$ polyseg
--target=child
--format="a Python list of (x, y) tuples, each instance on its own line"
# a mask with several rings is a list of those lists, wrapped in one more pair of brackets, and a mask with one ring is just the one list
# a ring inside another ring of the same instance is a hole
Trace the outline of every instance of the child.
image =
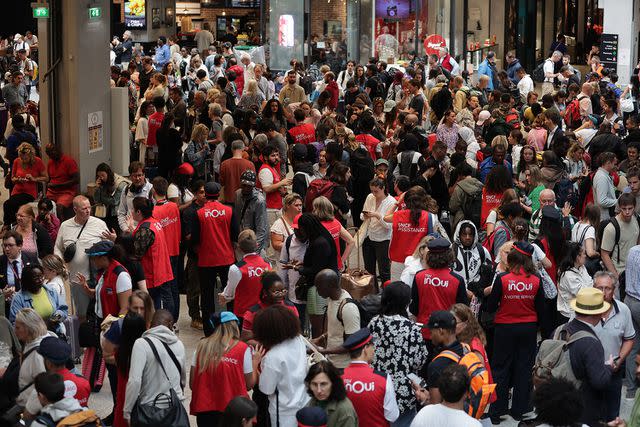
[(476, 227), (471, 221), (463, 220), (457, 225), (454, 235), (454, 251), (455, 259), (453, 271), (464, 278), (469, 293), (473, 293), (473, 297), (471, 300), (471, 309), (476, 315), (479, 311), (482, 300), (484, 288), (491, 285), (491, 281), (493, 278), (493, 272), (491, 266), (491, 256), (488, 250), (479, 243), (478, 233)]
[(60, 374), (51, 372), (43, 372), (36, 376), (34, 383), (38, 398), (42, 406), (40, 413), (31, 425), (33, 427), (46, 427), (52, 424), (56, 424), (69, 415), (83, 410), (78, 401), (73, 397), (65, 397), (65, 384), (63, 378)]

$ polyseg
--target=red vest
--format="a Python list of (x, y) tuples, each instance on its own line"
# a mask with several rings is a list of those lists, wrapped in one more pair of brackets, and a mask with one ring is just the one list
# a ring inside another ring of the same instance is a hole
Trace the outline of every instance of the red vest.
[(198, 267), (212, 267), (232, 265), (235, 261), (235, 256), (230, 234), (230, 226), (232, 219), (232, 208), (214, 200), (206, 203), (197, 213), (200, 226), (200, 242), (198, 252)]
[(102, 308), (103, 319), (110, 315), (117, 317), (119, 315), (120, 309), (118, 301), (116, 284), (119, 274), (127, 271), (125, 267), (121, 265), (118, 261), (112, 260), (107, 268), (98, 279), (103, 278), (103, 283), (100, 292), (100, 300)]
[(451, 55), (447, 54), (442, 60), (440, 63), (441, 66), (446, 69), (450, 72), (453, 70), (453, 67), (450, 61), (451, 57)]
[[(265, 192), (266, 202), (266, 207), (270, 209), (282, 209), (283, 206), (282, 197), (278, 189), (275, 191), (269, 193)], [(273, 184), (276, 184), (281, 181), (280, 173), (278, 169), (272, 167), (266, 163), (263, 163), (258, 172), (258, 174), (264, 169), (268, 169), (271, 173), (273, 177)], [(260, 180), (258, 179), (256, 184), (258, 188), (263, 189)]]
[(358, 363), (352, 362), (349, 366), (345, 368), (342, 378), (347, 392), (347, 396), (352, 403), (358, 416), (359, 421), (359, 425), (370, 427), (389, 427), (390, 423), (385, 419), (384, 412), (384, 399), (386, 390), (387, 378), (385, 374), (375, 371), (372, 367), (365, 363)]
[(87, 407), (89, 395), (90, 395), (91, 389), (89, 382), (81, 376), (71, 373), (67, 368), (57, 371), (63, 378), (65, 386), (65, 397), (74, 397), (82, 407)]
[(193, 395), (198, 397), (191, 399), (190, 408), (190, 414), (195, 414), (212, 411), (224, 411), (229, 402), (234, 398), (238, 396), (248, 396), (246, 389), (246, 384), (243, 369), (244, 355), (248, 347), (246, 343), (238, 341), (221, 359), (218, 365), (214, 368), (210, 367), (201, 373), (199, 364), (196, 362), (193, 379), (192, 390)]
[(294, 127), (289, 130), (289, 133), (293, 139), (295, 144), (309, 144), (315, 141), (315, 128), (313, 124), (309, 123), (304, 123)]
[(173, 280), (173, 276), (168, 249), (163, 229), (159, 222), (155, 218), (151, 217), (139, 223), (134, 233), (134, 237), (140, 228), (146, 228), (152, 231), (155, 236), (154, 242), (141, 259), (141, 263), (145, 274), (147, 288), (154, 288)]
[(242, 260), (235, 264), (242, 274), (242, 277), (235, 290), (234, 309), (234, 314), (241, 318), (247, 310), (252, 306), (259, 303), (259, 298), (262, 287), (260, 280), (262, 273), (270, 269), (270, 264), (259, 255), (254, 253), (245, 255)]
[(343, 262), (341, 257), (340, 240), (341, 223), (335, 218), (331, 221), (321, 221), (322, 224), (327, 230), (331, 235), (335, 243), (336, 249), (338, 270), (342, 271), (343, 267)]
[(550, 262), (551, 262), (551, 266), (549, 268), (545, 268), (545, 270), (549, 275), (556, 287), (558, 286), (558, 281), (557, 274), (558, 268), (556, 260), (551, 251), (548, 242), (547, 238), (544, 237), (539, 240), (543, 247), (542, 248)]
[[(440, 310), (449, 310), (452, 305), (456, 303), (459, 286), (464, 286), (462, 278), (447, 268), (443, 269), (427, 269), (419, 271), (416, 275), (414, 284), (417, 288), (419, 304), (417, 316), (417, 322), (427, 324), (429, 318), (432, 312)], [(430, 339), (430, 332), (428, 328), (422, 328), (422, 334), (427, 340)]]
[(148, 134), (146, 144), (148, 146), (153, 146), (157, 145), (157, 141), (156, 136), (157, 130), (161, 127), (164, 117), (164, 113), (160, 112), (157, 112), (149, 116), (148, 121)]
[(423, 210), (420, 217), (418, 225), (414, 225), (411, 220), (411, 210), (396, 211), (393, 217), (392, 236), (389, 249), (389, 258), (394, 262), (404, 263), (406, 258), (412, 254), (422, 238), (432, 231), (428, 229), (429, 212)]
[(153, 217), (157, 219), (164, 232), (167, 243), (168, 250), (171, 257), (178, 256), (180, 252), (181, 226), (179, 209), (176, 203), (165, 200), (160, 200), (155, 206), (153, 212)]
[(361, 134), (356, 136), (356, 140), (364, 145), (368, 152), (371, 157), (374, 161), (379, 158), (377, 151), (377, 147), (380, 142), (379, 140), (371, 135), (367, 134)]
[(503, 273), (500, 277), (502, 289), (502, 295), (495, 318), (495, 324), (501, 324), (524, 323), (537, 322), (538, 318), (535, 308), (535, 298), (540, 286), (540, 280), (538, 276), (534, 275), (526, 276), (523, 274)]
[(483, 229), (486, 229), (486, 221), (488, 216), (492, 209), (496, 208), (500, 205), (503, 195), (503, 193), (496, 194), (487, 192), (484, 188), (482, 194), (481, 219), (481, 224)]

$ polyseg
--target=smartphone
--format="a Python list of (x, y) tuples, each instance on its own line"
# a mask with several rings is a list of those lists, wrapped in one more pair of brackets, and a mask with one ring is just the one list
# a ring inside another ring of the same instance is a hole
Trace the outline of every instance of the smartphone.
[(422, 388), (424, 388), (427, 386), (426, 385), (423, 379), (419, 377), (415, 374), (413, 373), (409, 373), (408, 375), (407, 373), (407, 378), (411, 381), (417, 385)]

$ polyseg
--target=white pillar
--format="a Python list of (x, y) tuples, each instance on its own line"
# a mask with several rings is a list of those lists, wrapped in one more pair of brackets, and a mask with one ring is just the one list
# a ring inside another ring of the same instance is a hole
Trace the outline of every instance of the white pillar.
[(638, 23), (638, 11), (633, 12), (634, 0), (599, 0), (599, 6), (604, 9), (603, 33), (618, 34), (618, 57), (617, 72), (619, 79), (619, 83), (624, 84), (628, 83), (632, 72), (635, 66), (637, 45)]

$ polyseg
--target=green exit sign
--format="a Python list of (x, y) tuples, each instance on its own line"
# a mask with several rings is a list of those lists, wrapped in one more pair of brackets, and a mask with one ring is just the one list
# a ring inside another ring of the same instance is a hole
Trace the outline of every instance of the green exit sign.
[(88, 9), (89, 17), (91, 19), (98, 19), (101, 17), (102, 13), (101, 8), (99, 7), (93, 7)]
[(37, 7), (33, 9), (33, 17), (36, 18), (49, 18), (49, 8), (47, 7)]

